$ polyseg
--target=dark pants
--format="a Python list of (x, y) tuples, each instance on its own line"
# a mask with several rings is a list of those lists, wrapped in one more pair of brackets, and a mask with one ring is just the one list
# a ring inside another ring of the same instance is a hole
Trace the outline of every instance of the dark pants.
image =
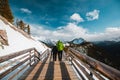
[(56, 60), (57, 53), (53, 53), (53, 61), (57, 61)]
[(60, 62), (62, 59), (62, 55), (63, 51), (58, 51), (58, 56)]

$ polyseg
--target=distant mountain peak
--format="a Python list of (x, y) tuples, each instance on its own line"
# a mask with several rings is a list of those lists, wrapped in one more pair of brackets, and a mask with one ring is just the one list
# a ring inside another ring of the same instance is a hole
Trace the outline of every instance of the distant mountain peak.
[(74, 39), (69, 43), (78, 44), (80, 44), (86, 41), (82, 38), (76, 38)]
[(115, 40), (113, 41), (120, 42), (120, 37), (118, 37), (113, 39)]

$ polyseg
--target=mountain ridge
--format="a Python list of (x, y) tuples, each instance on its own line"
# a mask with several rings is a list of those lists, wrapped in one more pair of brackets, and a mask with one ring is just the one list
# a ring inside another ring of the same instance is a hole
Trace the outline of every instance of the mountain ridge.
[(71, 47), (78, 51), (91, 57), (99, 61), (104, 63), (117, 69), (120, 70), (120, 65), (119, 67), (120, 63), (119, 61), (120, 53), (120, 42), (112, 41), (104, 41), (90, 42), (86, 41), (80, 44), (72, 44), (72, 46)]

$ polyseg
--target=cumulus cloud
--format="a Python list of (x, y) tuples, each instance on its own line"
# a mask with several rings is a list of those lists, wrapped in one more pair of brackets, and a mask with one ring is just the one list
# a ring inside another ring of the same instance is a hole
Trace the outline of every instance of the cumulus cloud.
[(30, 14), (32, 13), (29, 9), (25, 8), (21, 8), (20, 10), (25, 13)]
[(89, 21), (95, 20), (99, 18), (99, 12), (101, 11), (94, 9), (96, 10), (86, 13), (87, 19)]
[(32, 35), (37, 36), (38, 36), (40, 40), (49, 39), (56, 40), (60, 40), (58, 39), (63, 40), (69, 40), (79, 37), (83, 37), (87, 31), (88, 30), (83, 28), (80, 26), (75, 25), (77, 24), (72, 23), (68, 23), (66, 26), (60, 27), (53, 31), (54, 30), (49, 30), (45, 29), (41, 26), (35, 25), (31, 25)]
[(37, 39), (42, 40), (48, 39), (55, 40), (60, 40), (58, 39), (63, 40), (67, 40), (69, 41), (75, 38), (81, 38), (79, 37), (83, 38), (88, 41), (99, 41), (108, 40), (110, 41), (120, 37), (120, 27), (112, 27), (106, 28), (104, 32), (102, 33), (92, 33), (94, 34), (89, 33), (89, 31), (81, 26), (77, 26), (76, 24), (72, 23), (68, 23), (67, 25), (59, 28), (60, 29), (52, 30), (48, 30), (44, 28), (41, 26), (35, 25), (31, 25), (32, 34), (33, 36), (37, 36)]
[(69, 18), (72, 20), (79, 22), (84, 22), (83, 18), (77, 13), (75, 13)]
[[(109, 41), (113, 41), (112, 40), (116, 41), (119, 39), (116, 38), (120, 38), (120, 31), (120, 27), (109, 27), (108, 29), (107, 27), (103, 33), (101, 33), (87, 34), (86, 37), (87, 40), (92, 41), (107, 41), (105, 40)], [(117, 40), (116, 40), (116, 39), (117, 39)], [(119, 40), (120, 41), (120, 39)]]

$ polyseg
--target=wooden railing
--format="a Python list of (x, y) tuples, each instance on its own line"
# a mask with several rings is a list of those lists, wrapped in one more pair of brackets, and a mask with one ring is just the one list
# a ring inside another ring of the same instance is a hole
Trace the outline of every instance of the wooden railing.
[[(5, 78), (6, 80), (6, 76), (8, 80), (14, 79), (17, 75), (29, 67), (35, 64), (40, 60), (42, 59), (41, 55), (35, 48), (31, 48), (29, 49), (28, 49), (17, 52), (4, 56), (0, 57), (0, 80)], [(47, 57), (48, 53), (48, 50), (46, 50), (46, 51), (42, 53), (42, 55), (45, 54), (43, 55), (47, 55), (43, 57)]]
[(68, 54), (69, 59), (77, 71), (79, 75), (80, 75), (83, 80), (85, 80), (85, 78), (82, 74), (81, 76), (80, 69), (84, 75), (90, 80), (93, 80), (93, 75), (95, 76), (100, 80), (110, 79), (113, 80), (120, 80), (120, 71), (117, 70), (107, 65), (92, 58), (84, 54), (82, 54), (76, 50), (72, 49), (73, 48), (69, 48), (66, 50), (67, 56)]

